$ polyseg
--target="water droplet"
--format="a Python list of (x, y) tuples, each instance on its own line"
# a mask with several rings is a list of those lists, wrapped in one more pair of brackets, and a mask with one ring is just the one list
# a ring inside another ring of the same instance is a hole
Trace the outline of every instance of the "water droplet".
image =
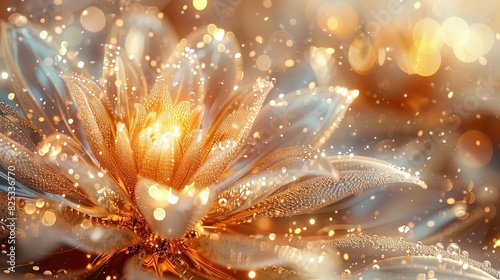
[(470, 257), (469, 256), (469, 255), (468, 251), (464, 251), (466, 250), (462, 251), (461, 255), (466, 258)]
[(415, 249), (418, 251), (422, 251), (423, 247), (421, 240), (420, 242), (419, 240), (416, 244)]
[(436, 243), (436, 245), (435, 245), (438, 250), (444, 250), (444, 245), (441, 243)]
[(447, 247), (447, 251), (454, 256), (454, 257), (459, 255), (461, 250), (458, 244), (454, 243), (450, 243)]
[(491, 265), (490, 261), (486, 260), (483, 262), (484, 267), (488, 269), (491, 268)]
[(226, 207), (227, 205), (227, 199), (225, 198), (220, 198), (218, 202), (221, 207)]

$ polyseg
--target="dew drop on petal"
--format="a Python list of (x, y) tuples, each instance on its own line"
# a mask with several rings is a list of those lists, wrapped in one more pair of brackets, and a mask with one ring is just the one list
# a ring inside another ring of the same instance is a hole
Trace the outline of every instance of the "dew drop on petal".
[(447, 247), (447, 251), (454, 257), (459, 256), (461, 250), (458, 244), (454, 243), (450, 243)]

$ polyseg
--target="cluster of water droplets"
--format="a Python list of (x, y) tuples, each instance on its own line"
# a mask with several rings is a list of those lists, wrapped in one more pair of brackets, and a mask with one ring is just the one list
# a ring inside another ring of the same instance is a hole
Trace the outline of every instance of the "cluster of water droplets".
[(493, 269), (490, 261), (486, 260), (482, 262), (470, 259), (467, 251), (461, 249), (459, 245), (455, 243), (449, 243), (446, 247), (441, 242), (434, 245), (424, 245), (421, 241), (414, 243), (405, 241), (402, 237), (395, 239), (388, 237), (380, 237), (376, 235), (353, 234), (343, 238), (338, 238), (327, 242), (334, 246), (341, 248), (351, 248), (356, 249), (369, 247), (381, 251), (403, 252), (405, 257), (426, 257), (435, 258), (439, 264), (445, 261), (453, 261), (460, 266), (462, 270), (466, 270), (472, 267), (480, 270), (500, 280), (500, 271)]

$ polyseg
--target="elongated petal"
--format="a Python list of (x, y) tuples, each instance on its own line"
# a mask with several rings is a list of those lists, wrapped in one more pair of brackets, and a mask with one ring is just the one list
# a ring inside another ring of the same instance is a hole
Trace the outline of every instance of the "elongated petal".
[(71, 61), (63, 62), (58, 52), (58, 47), (48, 39), (44, 40), (39, 37), (40, 32), (30, 25), (18, 27), (2, 22), (1, 27), (2, 55), (5, 59), (6, 66), (10, 76), (15, 93), (15, 101), (26, 116), (45, 134), (50, 134), (57, 131), (73, 136), (80, 141), (83, 141), (78, 120), (76, 116), (76, 110), (71, 97), (59, 75), (77, 69)]
[(100, 88), (92, 81), (82, 76), (70, 75), (64, 75), (63, 78), (66, 82), (75, 100), (85, 133), (86, 137), (94, 156), (105, 169), (112, 174), (115, 178), (119, 179), (123, 178), (121, 171), (118, 167), (116, 161), (116, 155), (114, 146), (115, 130), (116, 129), (112, 112), (110, 112), (110, 106), (105, 96)]
[(127, 129), (124, 124), (119, 123), (117, 126), (117, 131), (115, 143), (115, 149), (117, 157), (117, 163), (122, 175), (127, 192), (131, 194), (132, 190), (135, 185), (137, 178), (137, 169), (135, 161), (133, 156), (133, 152)]
[(243, 173), (276, 150), (287, 147), (301, 145), (309, 145), (318, 148), (325, 144), (341, 120), (348, 106), (357, 95), (357, 91), (350, 91), (343, 89), (331, 87), (323, 91), (302, 90), (286, 94), (282, 97), (265, 104), (254, 122), (253, 128), (250, 132), (246, 143), (235, 158), (239, 159), (232, 163), (233, 168), (228, 171), (238, 174)]
[[(267, 137), (256, 141), (261, 141), (266, 140), (270, 146), (274, 147), (286, 145), (309, 145), (318, 148), (324, 145), (332, 135), (334, 131), (338, 126), (348, 108), (351, 103), (358, 95), (358, 91), (350, 91), (344, 88), (340, 88), (330, 87), (325, 89), (301, 90), (285, 94), (282, 98), (278, 98), (270, 102), (263, 107), (256, 122), (255, 131), (260, 132), (261, 137)], [(274, 137), (274, 135), (283, 135), (279, 137)]]
[[(427, 185), (423, 181), (400, 168), (383, 161), (371, 158), (358, 156), (334, 156), (328, 158), (333, 167), (339, 171), (340, 177), (345, 183), (360, 185), (364, 189), (377, 185), (396, 183), (409, 183), (421, 186), (422, 188), (426, 189)], [(364, 187), (369, 184), (371, 186)]]
[(110, 31), (107, 44), (117, 46), (126, 52), (126, 56), (133, 59), (141, 68), (147, 80), (147, 84), (149, 88), (154, 84), (156, 77), (160, 75), (162, 64), (165, 64), (167, 58), (174, 49), (178, 40), (172, 27), (166, 21), (161, 19), (161, 15), (156, 7), (145, 7), (138, 5), (132, 5), (127, 13), (124, 13), (116, 19)]
[(199, 130), (194, 130), (187, 136), (189, 139), (189, 141), (184, 141), (188, 147), (183, 147), (184, 153), (178, 166), (175, 172), (174, 178), (172, 182), (172, 186), (184, 186), (190, 182), (191, 177), (196, 171), (199, 167), (201, 163), (203, 142), (203, 131)]
[(338, 171), (338, 180), (326, 177), (318, 177), (301, 181), (294, 184), (259, 203), (253, 208), (239, 213), (230, 218), (231, 222), (237, 223), (261, 217), (285, 217), (309, 213), (319, 210), (340, 200), (354, 193), (355, 192), (385, 184), (400, 183), (414, 184), (426, 188), (425, 183), (410, 174), (382, 161), (361, 157), (340, 156), (330, 158), (330, 162)]
[(431, 246), (425, 245), (420, 242), (415, 243), (404, 241), (402, 238), (398, 239), (373, 235), (351, 235), (345, 237), (333, 238), (334, 239), (327, 238), (313, 243), (340, 248), (344, 251), (348, 252), (350, 256), (355, 256), (351, 262), (360, 264), (364, 263), (363, 259), (364, 255), (355, 253), (361, 250), (365, 252), (381, 251), (383, 256), (383, 260), (377, 261), (377, 270), (372, 270), (368, 267), (356, 273), (356, 278), (360, 276), (371, 278), (372, 277), (391, 278), (397, 275), (404, 278), (427, 273), (432, 270), (438, 279), (496, 279), (500, 276), (500, 272), (484, 265), (484, 263), (473, 260), (460, 253), (460, 249), (457, 244), (447, 246), (446, 250), (437, 246)]
[(306, 241), (302, 241), (301, 238), (290, 235), (268, 238), (268, 236), (257, 237), (206, 231), (204, 235), (192, 240), (187, 241), (189, 245), (205, 258), (220, 265), (243, 269), (251, 270), (266, 267), (291, 267), (295, 270), (307, 274), (309, 279), (322, 273), (328, 274), (333, 272), (335, 267), (333, 260), (336, 257), (331, 248), (315, 245)]
[(206, 93), (205, 77), (203, 75), (203, 70), (197, 56), (194, 53), (193, 49), (181, 49), (178, 47), (175, 52), (170, 55), (166, 62), (165, 67), (161, 74), (169, 83), (170, 89), (172, 95), (173, 103), (176, 104), (182, 101), (189, 101), (194, 106), (201, 104), (204, 101)]
[[(233, 87), (243, 78), (241, 53), (239, 46), (232, 32), (227, 32), (212, 25), (201, 27), (187, 36), (186, 38), (181, 40), (177, 47), (178, 52), (182, 52), (186, 50), (195, 57), (204, 68), (200, 70), (206, 86), (206, 95), (197, 97), (206, 105), (208, 112), (213, 107), (218, 109), (225, 100), (221, 96), (229, 97), (234, 94)], [(195, 84), (199, 82), (198, 74), (190, 76), (195, 79), (185, 84)], [(179, 92), (180, 94), (185, 95), (190, 92)]]
[(51, 251), (58, 246), (65, 245), (81, 247), (86, 251), (93, 253), (109, 253), (133, 245), (139, 241), (138, 236), (128, 230), (110, 224), (102, 225), (107, 222), (93, 218), (91, 219), (86, 215), (79, 211), (58, 203), (38, 199), (37, 201), (33, 200), (26, 200), (23, 209), (25, 211), (18, 212), (18, 229), (25, 232), (24, 239), (18, 243), (20, 248), (25, 254), (39, 256), (39, 252), (44, 252)]
[(63, 195), (67, 197), (72, 198), (83, 203), (90, 203), (89, 199), (74, 187), (73, 183), (62, 175), (56, 170), (50, 166), (41, 162), (37, 156), (14, 141), (11, 140), (0, 132), (0, 160), (0, 165), (6, 170), (14, 168), (15, 172), (15, 179), (28, 186), (38, 191), (51, 193), (57, 195)]
[(73, 183), (73, 185), (77, 186), (93, 203), (101, 208), (106, 210), (110, 213), (119, 214), (130, 209), (131, 201), (117, 182), (107, 174), (101, 172), (94, 167), (86, 166), (76, 163), (60, 162), (58, 168), (61, 173), (65, 174)]
[(14, 111), (11, 107), (4, 104), (0, 102), (0, 131), (4, 132), (10, 138), (20, 144), (25, 148), (29, 150), (33, 151), (36, 145), (43, 137), (40, 130), (29, 120), (21, 116), (18, 112)]
[(336, 176), (326, 171), (320, 166), (316, 166), (312, 163), (301, 158), (286, 158), (268, 169), (254, 174), (249, 174), (228, 187), (217, 196), (217, 205), (209, 216), (213, 215), (217, 219), (221, 219), (227, 215), (247, 209), (261, 201), (288, 184), (302, 179), (305, 177), (332, 177)]
[[(150, 94), (146, 100), (145, 104), (145, 108), (147, 112), (153, 111), (160, 112), (173, 107), (172, 98), (171, 96), (168, 82), (163, 78), (159, 78), (155, 83), (152, 89)], [(137, 104), (136, 107), (137, 110)]]
[(221, 126), (231, 114), (233, 114), (239, 111), (249, 111), (249, 120), (254, 121), (256, 116), (261, 110), (263, 103), (273, 86), (271, 82), (260, 79), (257, 79), (255, 83), (247, 85), (239, 89), (233, 94), (226, 97), (221, 101), (221, 105), (217, 107), (207, 108), (209, 110), (203, 122), (203, 126), (207, 127), (208, 131), (209, 139), (214, 136)]
[(227, 168), (228, 164), (233, 160), (235, 155), (237, 152), (238, 143), (233, 140), (222, 141), (224, 142), (215, 143), (205, 159), (199, 168), (195, 173), (192, 180), (196, 188), (203, 188), (212, 185), (223, 171)]
[(134, 104), (138, 103), (142, 103), (148, 92), (147, 82), (141, 69), (135, 60), (128, 57), (125, 50), (118, 49), (113, 45), (107, 45), (105, 48), (105, 53), (103, 67), (104, 82), (106, 86), (105, 91), (109, 99), (113, 101), (114, 112), (118, 120), (122, 121), (129, 128), (134, 114)]

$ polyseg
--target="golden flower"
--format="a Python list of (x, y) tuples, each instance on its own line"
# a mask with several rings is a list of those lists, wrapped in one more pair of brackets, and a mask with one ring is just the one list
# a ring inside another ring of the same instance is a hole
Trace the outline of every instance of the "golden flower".
[(0, 161), (7, 184), (3, 185), (2, 205), (3, 247), (8, 266), (4, 272), (13, 275), (21, 262), (32, 263), (66, 245), (80, 249), (91, 260), (86, 267), (77, 265), (53, 267), (57, 254), (49, 258), (53, 268), (33, 267), (34, 273), (72, 278), (104, 277), (97, 269), (116, 255), (129, 256), (123, 272), (127, 279), (166, 278), (174, 276), (184, 278), (330, 278), (350, 272), (342, 270), (339, 253), (343, 248), (369, 252), (368, 247), (407, 257), (403, 261), (392, 257), (374, 264), (381, 272), (394, 273), (391, 263), (397, 263), (410, 276), (429, 269), (418, 266), (439, 267), (447, 263), (447, 269), (435, 273), (483, 277), (495, 271), (460, 254), (457, 244), (450, 244), (447, 249), (385, 237), (358, 234), (356, 229), (339, 232), (328, 228), (315, 232), (308, 231), (306, 226), (284, 230), (282, 221), (331, 210), (330, 206), (352, 194), (375, 186), (396, 183), (425, 184), (414, 176), (382, 161), (349, 155), (331, 155), (328, 151), (329, 140), (357, 92), (330, 86), (299, 90), (270, 96), (274, 82), (260, 78), (248, 85), (240, 86), (243, 76), (241, 56), (234, 34), (211, 25), (199, 28), (180, 42), (169, 56), (164, 57), (152, 43), (166, 43), (160, 49), (169, 49), (169, 38), (158, 34), (170, 34), (156, 14), (142, 11), (126, 14), (116, 20), (105, 48), (103, 76), (98, 83), (84, 75), (72, 74), (62, 50), (53, 49), (22, 16), (2, 25), (2, 49), (14, 92), (8, 97), (14, 107), (0, 104)]

